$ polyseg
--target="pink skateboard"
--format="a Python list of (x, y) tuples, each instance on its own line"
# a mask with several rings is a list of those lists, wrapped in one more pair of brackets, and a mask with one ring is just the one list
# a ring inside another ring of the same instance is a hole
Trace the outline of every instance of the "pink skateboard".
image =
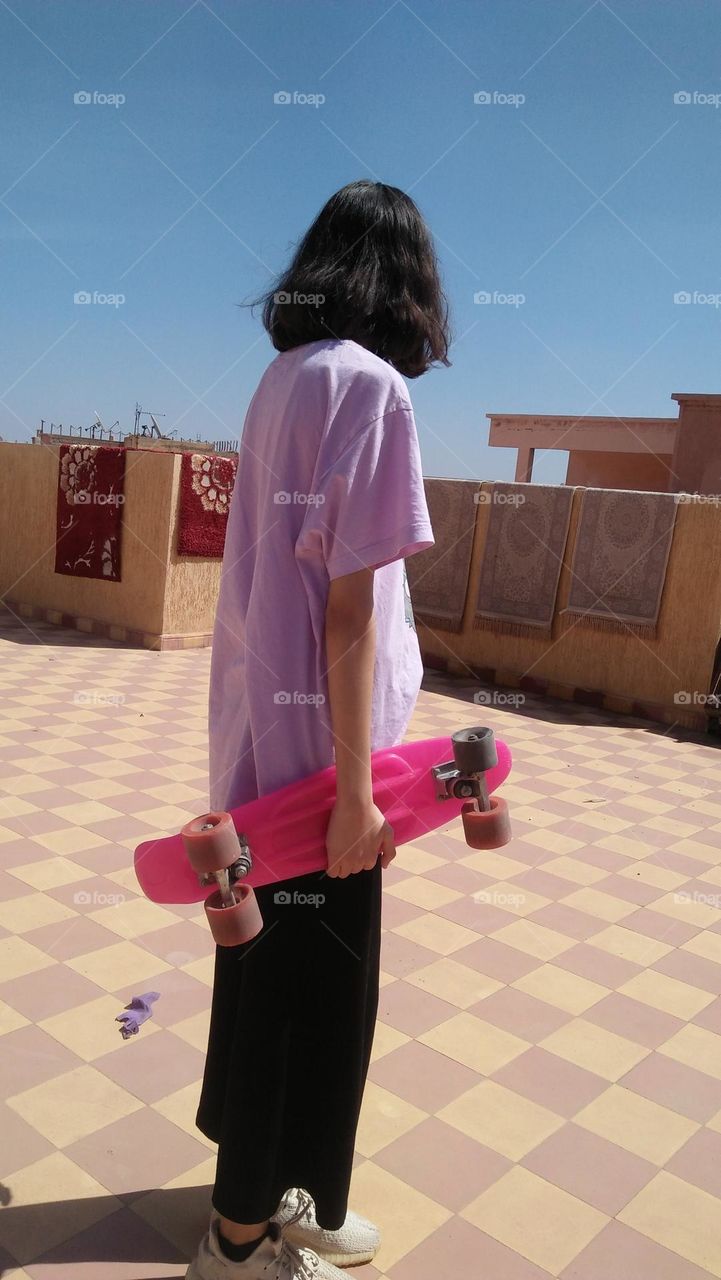
[[(252, 887), (283, 881), (327, 868), (325, 834), (335, 798), (335, 766), (330, 767), (226, 813), (207, 813), (188, 822), (180, 834), (140, 844), (135, 853), (135, 872), (145, 896), (158, 903), (188, 903), (205, 899), (205, 908), (214, 938), (219, 945), (237, 945), (257, 935), (263, 924)], [(511, 754), (489, 728), (473, 727), (452, 735), (408, 743), (375, 752), (372, 757), (373, 799), (392, 827), (396, 846), (419, 837), (461, 815), (467, 844), (476, 849), (498, 848), (510, 841), (511, 833), (506, 801), (491, 796), (511, 772)]]

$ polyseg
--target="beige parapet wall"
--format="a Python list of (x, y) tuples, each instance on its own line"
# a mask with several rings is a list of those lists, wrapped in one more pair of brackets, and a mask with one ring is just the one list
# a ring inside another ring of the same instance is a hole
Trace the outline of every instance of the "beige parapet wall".
[[(54, 572), (58, 446), (0, 443), (0, 596), (19, 612), (159, 649), (209, 644), (220, 579), (220, 560), (176, 556), (181, 455), (152, 450), (127, 453), (121, 583), (62, 576)], [(698, 726), (705, 722), (704, 707), (676, 702), (679, 692), (704, 695), (709, 690), (721, 622), (721, 504), (697, 498), (679, 504), (656, 640), (585, 628), (564, 611), (568, 596), (571, 560), (583, 490), (574, 492), (571, 524), (551, 638), (519, 637), (473, 627), (477, 585), (490, 510), (489, 503), (478, 503), (468, 592), (461, 634), (454, 634), (417, 625), (424, 656), (458, 674), (493, 670), (498, 683), (514, 685), (532, 680), (546, 685), (549, 693), (570, 697), (576, 689), (602, 695), (607, 706), (630, 711), (632, 703), (661, 711), (664, 718)]]
[(721, 622), (721, 503), (690, 497), (679, 503), (656, 639), (647, 641), (632, 634), (590, 629), (578, 624), (577, 617), (564, 613), (570, 586), (570, 565), (575, 541), (583, 489), (574, 491), (571, 521), (551, 638), (510, 635), (473, 627), (481, 560), (491, 507), (489, 503), (478, 503), (468, 590), (461, 633), (454, 634), (417, 625), (424, 656), (456, 674), (494, 671), (496, 682), (517, 687), (529, 678), (545, 685), (548, 694), (571, 698), (576, 691), (602, 695), (607, 708), (630, 711), (633, 704), (662, 720), (700, 727), (707, 721), (702, 702), (678, 702), (678, 694), (704, 695), (709, 691)]
[(147, 450), (127, 452), (122, 539), (122, 582), (113, 582), (73, 577), (54, 573), (58, 444), (33, 445), (0, 443), (0, 597), (26, 618), (42, 617), (84, 630), (151, 647), (183, 647), (209, 643), (220, 577), (220, 559), (178, 558), (175, 553), (181, 457), (176, 453)]

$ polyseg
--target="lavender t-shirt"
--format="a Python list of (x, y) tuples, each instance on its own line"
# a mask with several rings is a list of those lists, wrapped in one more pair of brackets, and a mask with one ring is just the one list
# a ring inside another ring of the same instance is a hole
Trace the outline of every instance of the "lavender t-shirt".
[(416, 427), (405, 381), (391, 366), (350, 339), (312, 342), (277, 356), (265, 372), (248, 409), (240, 445), (237, 475), (230, 510), (213, 639), (209, 704), (210, 804), (215, 810), (234, 807), (330, 765), (334, 760), (324, 638), (325, 612), (330, 580), (373, 566), (376, 642), (371, 721), (372, 750), (393, 745), (403, 739), (421, 684), (422, 664), (408, 591), (404, 557), (434, 544), (426, 505)]

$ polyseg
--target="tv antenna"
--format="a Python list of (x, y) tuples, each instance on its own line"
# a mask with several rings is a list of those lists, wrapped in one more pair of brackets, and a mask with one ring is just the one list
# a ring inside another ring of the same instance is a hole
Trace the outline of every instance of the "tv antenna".
[[(137, 401), (135, 409), (135, 423), (134, 434), (149, 437), (164, 438), (156, 419), (159, 417), (165, 417), (165, 413), (153, 412), (143, 409)], [(141, 423), (141, 417), (150, 417), (150, 426), (146, 423)]]

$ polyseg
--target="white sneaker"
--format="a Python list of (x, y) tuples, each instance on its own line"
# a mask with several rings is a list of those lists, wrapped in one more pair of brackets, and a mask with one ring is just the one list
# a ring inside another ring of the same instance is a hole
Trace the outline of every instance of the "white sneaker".
[(380, 1244), (380, 1233), (373, 1223), (352, 1211), (348, 1212), (343, 1224), (338, 1230), (328, 1230), (319, 1226), (316, 1219), (314, 1201), (308, 1193), (298, 1188), (291, 1188), (284, 1196), (278, 1209), (271, 1219), (280, 1225), (285, 1239), (300, 1249), (312, 1249), (326, 1262), (338, 1267), (355, 1266), (372, 1260)]
[(298, 1248), (286, 1238), (278, 1223), (271, 1220), (268, 1234), (244, 1262), (233, 1262), (223, 1253), (218, 1237), (219, 1219), (214, 1211), (207, 1234), (201, 1240), (196, 1256), (187, 1270), (185, 1280), (347, 1280), (343, 1273), (334, 1266), (322, 1260), (310, 1249)]

